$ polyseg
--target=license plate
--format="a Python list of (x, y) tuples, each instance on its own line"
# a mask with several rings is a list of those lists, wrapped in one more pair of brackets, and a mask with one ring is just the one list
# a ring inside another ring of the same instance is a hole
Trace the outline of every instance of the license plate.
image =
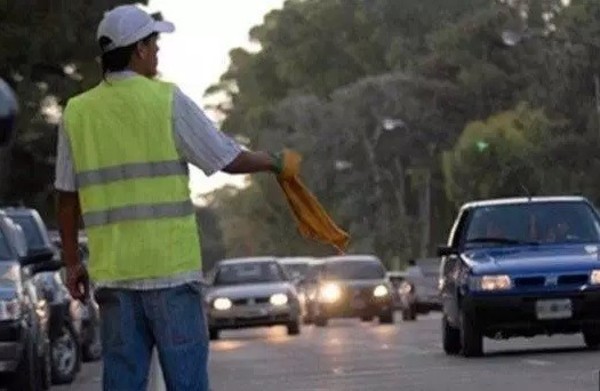
[(564, 319), (572, 317), (572, 304), (570, 299), (561, 299), (557, 300), (541, 300), (536, 302), (536, 311), (537, 319), (542, 320)]

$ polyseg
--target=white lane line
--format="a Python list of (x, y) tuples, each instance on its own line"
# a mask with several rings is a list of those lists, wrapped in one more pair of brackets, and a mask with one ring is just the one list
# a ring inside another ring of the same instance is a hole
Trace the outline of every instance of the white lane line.
[(552, 362), (543, 360), (529, 359), (523, 359), (522, 362), (529, 365), (536, 366), (549, 366), (555, 364)]

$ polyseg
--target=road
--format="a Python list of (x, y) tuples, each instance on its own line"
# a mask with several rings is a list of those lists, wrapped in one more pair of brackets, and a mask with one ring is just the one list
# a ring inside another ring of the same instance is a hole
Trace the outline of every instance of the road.
[[(213, 391), (261, 391), (326, 390), (330, 391), (373, 390), (420, 390), (501, 391), (511, 390), (550, 391), (583, 391), (598, 390), (598, 374), (600, 367), (600, 353), (585, 350), (580, 335), (503, 341), (486, 340), (486, 357), (474, 359), (445, 356), (441, 350), (439, 332), (440, 324), (439, 315), (431, 315), (412, 323), (398, 322), (394, 325), (381, 326), (376, 323), (366, 324), (351, 320), (332, 321), (327, 328), (305, 327), (300, 337), (288, 337), (283, 328), (278, 328), (223, 332), (222, 340), (211, 344), (211, 369)], [(86, 366), (74, 385), (56, 389), (84, 391), (100, 390), (100, 368), (98, 364)]]

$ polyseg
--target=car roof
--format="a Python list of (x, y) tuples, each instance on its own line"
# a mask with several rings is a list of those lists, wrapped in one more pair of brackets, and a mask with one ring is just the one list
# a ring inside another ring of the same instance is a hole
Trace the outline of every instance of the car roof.
[(462, 209), (467, 209), (483, 207), (516, 204), (536, 203), (555, 202), (590, 202), (585, 197), (577, 196), (545, 196), (543, 197), (520, 197), (504, 198), (481, 200), (465, 203), (462, 207)]
[(226, 265), (243, 263), (258, 262), (269, 262), (276, 261), (276, 257), (241, 257), (239, 258), (234, 258), (226, 259), (219, 261), (217, 265)]
[(346, 255), (334, 256), (323, 258), (322, 259), (322, 260), (327, 262), (348, 261), (366, 261), (381, 262), (381, 260), (377, 257), (373, 255), (363, 255), (358, 254), (354, 255)]

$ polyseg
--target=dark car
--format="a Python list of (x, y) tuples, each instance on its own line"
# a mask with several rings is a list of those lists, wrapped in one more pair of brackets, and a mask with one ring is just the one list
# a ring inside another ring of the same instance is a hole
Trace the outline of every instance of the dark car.
[(378, 316), (381, 323), (394, 323), (394, 309), (391, 284), (386, 277), (386, 271), (381, 261), (376, 257), (368, 255), (351, 255), (325, 258), (318, 268), (316, 275), (316, 284), (315, 299), (311, 301), (311, 313), (314, 317), (315, 325), (322, 327), (327, 325), (329, 318), (359, 318), (365, 321), (369, 321)]
[[(100, 316), (99, 307), (94, 297), (94, 292), (95, 288), (93, 282), (90, 282), (89, 291), (89, 296), (84, 305), (77, 304), (77, 311), (76, 318), (81, 318), (81, 332), (82, 356), (83, 362), (89, 362), (101, 360), (102, 350), (100, 335)], [(78, 250), (80, 259), (87, 268), (88, 266), (89, 253), (87, 236), (81, 230), (78, 235)], [(58, 231), (49, 231), (51, 241), (57, 249), (62, 249), (62, 243)], [(60, 277), (63, 282), (66, 277), (63, 269), (60, 274)], [(65, 283), (60, 283), (63, 287)]]
[(469, 203), (462, 207), (451, 231), (447, 246), (438, 248), (439, 255), (443, 257), (440, 274), (440, 284), (443, 306), (443, 347), (447, 354), (461, 353), (465, 356), (478, 356), (483, 354), (483, 337), (497, 338), (574, 333), (583, 333), (585, 344), (592, 349), (600, 347), (600, 232), (600, 219), (593, 205), (582, 197), (540, 197), (496, 200)]
[[(59, 271), (38, 274), (33, 281), (43, 293), (43, 297), (48, 302), (50, 310), (50, 327), (49, 331), (51, 346), (52, 368), (52, 383), (57, 384), (68, 384), (74, 380), (81, 367), (82, 339), (82, 320), (83, 306), (79, 301), (72, 299), (62, 281)], [(30, 254), (54, 252), (56, 258), (60, 258), (58, 250), (51, 241), (45, 224), (36, 210), (28, 208), (5, 208), (5, 212), (12, 220), (23, 228)]]
[(216, 265), (209, 280), (210, 285), (206, 295), (206, 302), (210, 335), (210, 339), (219, 339), (220, 330), (281, 325), (287, 326), (288, 335), (296, 335), (300, 333), (300, 306), (296, 289), (290, 278), (275, 258), (267, 257), (226, 259)]
[(38, 273), (58, 270), (62, 264), (54, 258), (54, 253), (46, 252), (28, 253), (26, 240), (22, 228), (0, 211), (0, 387), (6, 387), (11, 390), (30, 391), (50, 388), (50, 380), (51, 363), (49, 333), (49, 308), (32, 280)]

